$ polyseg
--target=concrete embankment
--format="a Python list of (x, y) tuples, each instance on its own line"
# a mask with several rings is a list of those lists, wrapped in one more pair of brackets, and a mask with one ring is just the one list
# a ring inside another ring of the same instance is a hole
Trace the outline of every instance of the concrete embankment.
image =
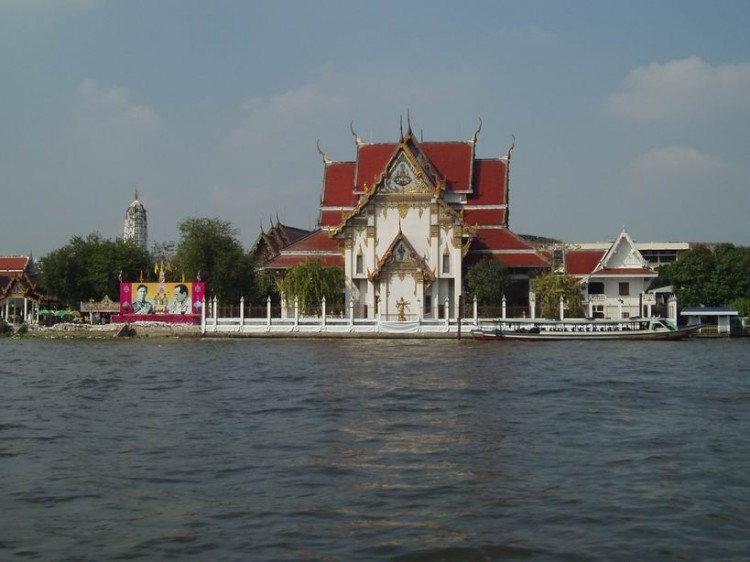
[(143, 322), (128, 324), (111, 324), (101, 325), (62, 323), (48, 327), (36, 325), (30, 325), (27, 331), (21, 337), (27, 338), (31, 337), (36, 338), (63, 339), (68, 338), (97, 339), (111, 339), (119, 337), (201, 337), (200, 326), (190, 325), (174, 325), (163, 323)]

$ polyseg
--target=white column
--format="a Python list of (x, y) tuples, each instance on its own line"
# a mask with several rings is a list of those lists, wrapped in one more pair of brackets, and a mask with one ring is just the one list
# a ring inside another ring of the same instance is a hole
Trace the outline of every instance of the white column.
[(507, 317), (507, 301), (505, 296), (503, 296), (502, 301), (502, 318), (504, 321)]
[(201, 333), (205, 335), (206, 327), (206, 307), (205, 294), (204, 297), (202, 301), (201, 312)]
[(561, 294), (559, 301), (559, 310), (560, 320), (564, 320), (564, 300), (562, 295)]
[(349, 306), (349, 325), (351, 326), (353, 325), (354, 315), (354, 301), (353, 297), (354, 296), (350, 297)]
[(240, 330), (244, 325), (244, 313), (245, 315), (244, 306), (244, 297), (241, 297), (240, 302)]
[(213, 318), (214, 326), (218, 326), (217, 318), (218, 320), (218, 300), (216, 296), (214, 296), (213, 301)]
[(532, 320), (536, 318), (536, 297), (534, 292), (530, 292), (529, 295), (529, 299), (530, 317)]
[(590, 295), (589, 298), (587, 302), (588, 310), (588, 318), (593, 318), (593, 300), (592, 302)]
[(299, 301), (298, 297), (295, 296), (294, 303), (294, 325), (297, 326), (299, 322)]
[(673, 295), (668, 298), (668, 318), (676, 323), (677, 321), (677, 302), (676, 297)]
[(478, 297), (474, 296), (473, 303), (473, 316), (474, 324), (477, 324), (478, 320), (478, 303), (477, 298)]
[(24, 297), (23, 318), (23, 322), (27, 322), (28, 312), (28, 301), (26, 297)]
[(326, 324), (326, 301), (325, 297), (323, 297), (321, 303), (322, 320), (322, 325), (325, 326)]
[(271, 298), (269, 295), (267, 298), (267, 308), (266, 312), (267, 320), (267, 325), (270, 326), (271, 324)]

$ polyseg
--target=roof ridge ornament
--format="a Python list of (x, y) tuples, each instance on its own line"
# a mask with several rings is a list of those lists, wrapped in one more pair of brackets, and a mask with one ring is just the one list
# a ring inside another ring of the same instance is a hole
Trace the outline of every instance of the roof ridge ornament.
[(476, 144), (477, 140), (478, 140), (478, 136), (482, 128), (483, 123), (481, 117), (477, 119), (480, 121), (477, 129), (473, 135), (472, 139), (471, 140), (472, 143)]
[(512, 134), (512, 143), (510, 147), (508, 149), (505, 155), (500, 157), (501, 160), (505, 160), (506, 162), (510, 162), (511, 154), (512, 152), (515, 147), (516, 142), (516, 138), (514, 134)]
[(317, 149), (323, 160), (323, 163), (327, 165), (328, 164), (332, 163), (333, 161), (329, 158), (327, 156), (321, 148), (320, 145), (320, 140), (318, 139), (316, 143)]
[(357, 145), (358, 146), (365, 144), (361, 137), (358, 136), (353, 127), (353, 121), (351, 121), (350, 124), (350, 130), (354, 138)]

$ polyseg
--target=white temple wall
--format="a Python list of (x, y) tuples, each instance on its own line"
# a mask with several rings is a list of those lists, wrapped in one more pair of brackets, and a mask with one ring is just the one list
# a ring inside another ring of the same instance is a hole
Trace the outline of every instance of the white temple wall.
[[(603, 295), (592, 295), (588, 297), (592, 299), (595, 305), (604, 305), (604, 316), (608, 318), (615, 318), (619, 317), (621, 311), (632, 317), (641, 316), (641, 295), (645, 290), (647, 285), (642, 278), (614, 278), (604, 281), (604, 291)], [(629, 295), (619, 295), (619, 284), (626, 281), (629, 285), (628, 290)]]

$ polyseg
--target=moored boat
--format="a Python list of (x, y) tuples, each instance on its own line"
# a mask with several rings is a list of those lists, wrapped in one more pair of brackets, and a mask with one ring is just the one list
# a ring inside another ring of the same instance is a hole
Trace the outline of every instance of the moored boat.
[(659, 318), (638, 318), (634, 319), (606, 320), (592, 320), (574, 319), (558, 321), (552, 320), (501, 320), (483, 324), (471, 331), (474, 339), (487, 340), (521, 340), (536, 341), (559, 340), (676, 340), (685, 338), (700, 328), (700, 326), (677, 327), (671, 320)]

